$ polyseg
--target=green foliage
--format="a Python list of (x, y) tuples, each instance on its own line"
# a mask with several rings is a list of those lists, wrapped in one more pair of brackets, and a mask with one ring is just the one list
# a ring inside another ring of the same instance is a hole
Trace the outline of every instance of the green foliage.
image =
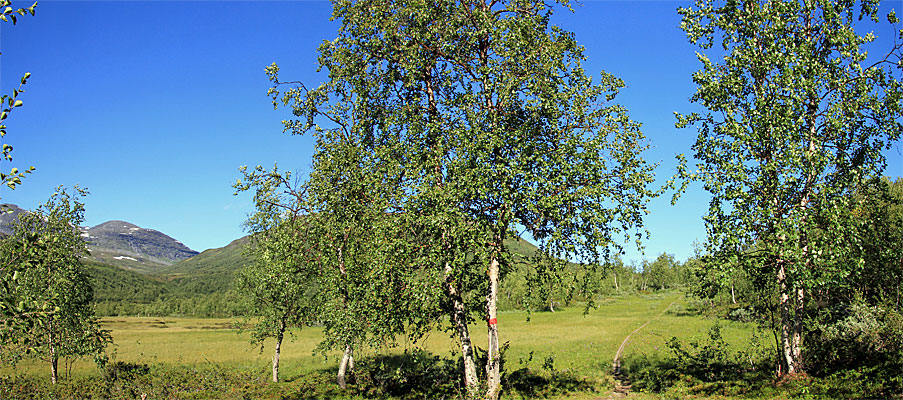
[[(330, 80), (313, 89), (298, 83), (284, 91), (277, 64), (267, 67), (274, 106), (290, 106), (296, 119), (284, 122), (286, 132), (315, 135), (317, 148), (310, 186), (314, 207), (331, 231), (323, 234), (343, 250), (348, 238), (361, 236), (357, 231), (341, 233), (340, 227), (369, 229), (371, 241), (357, 242), (375, 255), (406, 256), (391, 263), (364, 262), (371, 267), (387, 265), (376, 288), (402, 287), (411, 301), (399, 309), (418, 308), (410, 327), (432, 320), (437, 308), (449, 316), (467, 358), (469, 313), (483, 312), (479, 319), (496, 320), (499, 281), (512, 267), (510, 250), (503, 244), (524, 226), (539, 242), (548, 262), (538, 263), (531, 279), (559, 287), (572, 285), (556, 278), (564, 264), (551, 260), (575, 258), (593, 271), (610, 250), (621, 251), (621, 242), (643, 237), (642, 216), (650, 196), (651, 168), (640, 156), (647, 146), (638, 125), (614, 99), (624, 82), (604, 71), (595, 83), (582, 67), (585, 58), (573, 35), (550, 24), (552, 5), (543, 1), (478, 3), (386, 1), (334, 1), (333, 18), (342, 23), (338, 37), (320, 46), (320, 66), (328, 71)], [(489, 324), (489, 367), (497, 372), (499, 351), (495, 324)], [(496, 397), (499, 376), (494, 372), (487, 396)], [(555, 290), (533, 296), (545, 304)], [(364, 291), (345, 299), (370, 295)], [(394, 321), (396, 312), (383, 315)], [(340, 256), (331, 263), (341, 265)], [(393, 322), (386, 332), (399, 326)]]
[(463, 398), (465, 391), (460, 382), (459, 372), (462, 367), (459, 362), (452, 358), (441, 357), (421, 349), (407, 350), (400, 354), (376, 356), (372, 358), (361, 360), (359, 367), (362, 372), (358, 374), (356, 385), (361, 388), (370, 397), (417, 398)]
[(240, 180), (235, 186), (237, 190), (247, 190), (254, 186), (256, 211), (245, 224), (252, 230), (251, 245), (247, 251), (253, 262), (241, 269), (235, 282), (237, 291), (242, 293), (249, 299), (255, 318), (251, 339), (262, 346), (265, 338), (276, 338), (276, 347), (273, 365), (273, 380), (278, 381), (278, 365), (281, 347), (286, 330), (321, 321), (321, 311), (324, 301), (320, 284), (321, 271), (310, 235), (310, 220), (297, 211), (303, 198), (289, 196), (289, 200), (282, 198), (277, 192), (285, 182), (289, 182), (290, 174), (281, 177), (275, 168), (271, 174), (261, 174), (260, 167), (251, 174), (242, 169), (247, 184), (242, 184)]
[(133, 380), (136, 378), (149, 373), (150, 367), (146, 364), (140, 364), (120, 361), (116, 361), (107, 365), (104, 369), (103, 377), (106, 381), (129, 380)]
[(234, 290), (236, 275), (239, 270), (250, 263), (250, 258), (243, 253), (249, 242), (248, 236), (236, 240), (222, 248), (207, 250), (193, 257), (149, 273), (142, 273), (96, 262), (87, 263), (88, 270), (95, 292), (96, 312), (100, 316), (134, 315), (159, 316), (226, 317), (250, 315), (250, 308), (247, 298)]
[(661, 290), (672, 289), (686, 285), (692, 281), (691, 274), (685, 265), (676, 260), (672, 254), (662, 253), (652, 262), (644, 262), (642, 273), (642, 289)]
[[(810, 364), (818, 367), (818, 376), (823, 376), (849, 374), (856, 370), (864, 368), (882, 370), (893, 370), (900, 371), (903, 367), (903, 316), (891, 307), (871, 306), (860, 300), (846, 306), (823, 310), (817, 317), (810, 320), (808, 332), (812, 340), (808, 347)], [(903, 388), (899, 379), (882, 380), (877, 375), (872, 380), (879, 383), (884, 387), (883, 391), (900, 392)]]
[[(193, 366), (171, 366), (124, 363), (117, 362), (110, 365), (109, 371), (116, 370), (115, 377), (112, 373), (106, 377), (98, 376), (79, 376), (57, 385), (47, 385), (35, 378), (25, 377), (0, 377), (0, 394), (3, 398), (34, 399), (54, 398), (63, 399), (134, 399), (143, 397), (152, 398), (205, 399), (214, 398), (231, 399), (262, 398), (281, 399), (280, 390), (287, 392), (286, 388), (261, 384), (257, 371), (242, 369), (229, 369), (219, 365)], [(303, 390), (308, 382), (302, 381), (297, 384), (299, 390)]]
[(33, 304), (38, 311), (22, 322), (12, 319), (0, 333), (3, 345), (0, 354), (4, 362), (15, 363), (24, 357), (36, 357), (51, 363), (52, 377), (55, 384), (57, 360), (91, 355), (100, 366), (106, 361), (104, 349), (111, 341), (109, 332), (101, 329), (95, 316), (92, 303), (93, 291), (81, 259), (87, 253), (86, 246), (77, 228), (83, 220), (84, 206), (78, 199), (87, 193), (76, 187), (71, 194), (60, 187), (47, 202), (33, 212), (21, 214), (13, 227), (13, 234), (0, 243), (0, 256), (11, 269), (3, 271), (3, 297), (22, 304)]
[(819, 379), (814, 379), (803, 383), (806, 387), (802, 388), (818, 396), (829, 398), (862, 399), (887, 398), (898, 398), (903, 390), (903, 377), (900, 373), (900, 363), (879, 363), (858, 368), (845, 368)]
[[(87, 262), (86, 266), (95, 292), (96, 313), (100, 316), (137, 316), (234, 317), (255, 315), (245, 295), (235, 290), (237, 272), (252, 262), (243, 250), (250, 242), (250, 235), (232, 242), (224, 248), (207, 250), (196, 256), (154, 273), (140, 273), (96, 262)], [(618, 260), (593, 274), (576, 264), (569, 263), (558, 273), (559, 286), (551, 286), (548, 281), (537, 280), (537, 271), (532, 263), (537, 248), (523, 239), (511, 239), (504, 242), (512, 254), (511, 263), (500, 283), (499, 310), (521, 310), (548, 311), (549, 301), (541, 296), (548, 291), (555, 310), (570, 306), (576, 302), (591, 302), (614, 294), (632, 292), (641, 282), (640, 275)], [(589, 284), (595, 288), (595, 293), (584, 292), (582, 284)], [(619, 274), (620, 292), (615, 289), (614, 273)], [(547, 285), (542, 288), (534, 289), (529, 285)]]
[(762, 347), (761, 340), (754, 334), (744, 349), (736, 351), (723, 340), (721, 327), (716, 323), (709, 330), (707, 339), (702, 341), (695, 340), (685, 343), (673, 336), (667, 343), (669, 355), (658, 354), (629, 359), (625, 366), (626, 371), (634, 382), (634, 387), (642, 391), (663, 392), (674, 386), (684, 385), (695, 386), (698, 394), (712, 394), (735, 395), (743, 393), (753, 388), (746, 382), (768, 382), (771, 377), (771, 364), (774, 358), (773, 353)]
[[(859, 35), (863, 18), (877, 23), (877, 2), (789, 1), (726, 2), (702, 0), (695, 7), (678, 10), (683, 17), (681, 25), (691, 42), (702, 48), (698, 56), (703, 67), (692, 76), (698, 88), (691, 100), (708, 110), (702, 114), (678, 115), (677, 127), (698, 126), (698, 136), (693, 148), (699, 169), (693, 174), (713, 196), (706, 219), (708, 266), (745, 270), (761, 295), (771, 297), (780, 314), (779, 324), (786, 372), (799, 372), (802, 360), (800, 344), (807, 294), (846, 280), (854, 266), (839, 260), (850, 260), (855, 224), (844, 211), (851, 208), (852, 195), (870, 179), (881, 175), (885, 164), (882, 152), (903, 133), (903, 89), (895, 59), (900, 59), (902, 44), (884, 50), (874, 63), (867, 60), (874, 34)], [(719, 45), (714, 61), (706, 52)]]
[(175, 263), (171, 266), (160, 269), (155, 273), (171, 280), (203, 279), (210, 278), (215, 281), (208, 286), (217, 290), (229, 288), (235, 273), (244, 267), (250, 264), (253, 258), (247, 254), (246, 249), (250, 242), (250, 235), (234, 240), (224, 247), (206, 250), (195, 256)]
[[(7, 129), (6, 120), (15, 108), (23, 106), (23, 101), (17, 97), (25, 91), (22, 88), (31, 76), (31, 73), (25, 73), (21, 79), (18, 87), (14, 89), (12, 96), (4, 94), (0, 98), (0, 138), (5, 137), (7, 133)], [(22, 8), (14, 9), (11, 5), (11, 0), (0, 0), (0, 20), (7, 22), (11, 22), (14, 26), (18, 20), (18, 16), (25, 16), (27, 12), (33, 16), (35, 12), (36, 2), (30, 7), (26, 9)], [(0, 182), (11, 189), (15, 189), (17, 185), (21, 184), (21, 179), (24, 178), (26, 173), (31, 173), (34, 169), (33, 165), (24, 171), (14, 167), (8, 172), (0, 171)], [(13, 148), (6, 143), (2, 143), (2, 161), (7, 162), (12, 162), (12, 154)]]
[[(0, 278), (2, 278), (3, 290), (0, 290), (0, 338), (5, 345), (10, 332), (30, 328), (35, 322), (35, 317), (48, 313), (46, 305), (39, 302), (23, 301), (12, 296), (10, 287), (15, 287), (21, 284), (16, 269), (16, 260), (3, 256), (0, 262)], [(3, 94), (0, 98), (0, 140), (7, 135), (7, 119), (14, 109), (23, 106), (23, 101), (17, 97), (24, 92), (23, 87), (32, 74), (27, 72), (20, 80), (19, 86), (14, 90), (12, 95)], [(35, 3), (28, 9), (13, 9), (10, 0), (0, 0), (0, 20), (16, 24), (18, 19), (17, 15), (24, 16), (27, 12), (34, 15)], [(9, 172), (0, 170), (0, 183), (14, 190), (26, 173), (30, 173), (34, 170), (33, 166), (22, 172), (17, 167), (12, 167)], [(12, 147), (2, 140), (2, 163), (12, 162)], [(0, 213), (12, 212), (4, 208), (0, 208)]]
[[(899, 251), (903, 246), (903, 179), (898, 178), (894, 181), (884, 178), (875, 178), (851, 196), (853, 206), (845, 211), (850, 215), (846, 218), (851, 221), (851, 229), (854, 233), (850, 247), (854, 248), (849, 256), (841, 261), (850, 267), (851, 273), (843, 283), (833, 286), (827, 300), (834, 304), (839, 303), (852, 303), (858, 298), (871, 305), (885, 305), (893, 307), (899, 312), (903, 311), (903, 260)], [(825, 230), (825, 236), (833, 233)]]
[[(807, 362), (817, 368), (812, 374), (822, 376), (847, 374), (859, 369), (879, 369), (903, 370), (903, 308), (901, 304), (901, 279), (903, 271), (899, 249), (903, 246), (903, 180), (892, 181), (883, 178), (870, 180), (869, 184), (852, 195), (854, 206), (845, 212), (851, 214), (854, 250), (849, 257), (840, 261), (849, 265), (851, 273), (843, 282), (833, 285), (821, 293), (807, 323), (807, 332), (813, 339), (808, 346), (810, 352)], [(901, 391), (900, 380), (879, 378), (877, 374), (872, 381), (885, 391)]]
[[(410, 294), (412, 286), (419, 287), (414, 268), (396, 268), (404, 263), (416, 264), (407, 259), (404, 237), (388, 233), (395, 225), (396, 217), (373, 206), (378, 200), (366, 186), (373, 181), (362, 173), (361, 166), (337, 155), (328, 157), (327, 152), (348, 150), (341, 143), (331, 147), (320, 147), (314, 165), (328, 164), (315, 169), (309, 181), (303, 187), (293, 186), (290, 173), (282, 174), (275, 168), (270, 172), (258, 167), (251, 171), (243, 170), (245, 177), (234, 186), (239, 190), (254, 190), (258, 212), (249, 218), (248, 225), (255, 232), (255, 253), (268, 265), (254, 266), (244, 271), (266, 271), (291, 284), (277, 285), (275, 289), (297, 288), (297, 297), (289, 307), (307, 310), (301, 319), (308, 323), (316, 321), (325, 327), (325, 336), (319, 347), (322, 351), (364, 344), (379, 346), (391, 341), (395, 335), (408, 333), (415, 337), (421, 325), (405, 322), (430, 321), (426, 314), (409, 309), (409, 305), (433, 304)], [(259, 276), (244, 276), (245, 285), (265, 285), (266, 280)], [(258, 313), (266, 310), (268, 301), (257, 306)], [(289, 263), (281, 268), (279, 258)]]
[[(122, 269), (123, 268), (88, 261), (85, 265), (94, 293), (94, 302), (100, 304), (107, 303), (114, 304), (135, 303), (146, 304), (158, 299), (167, 297), (172, 287), (162, 280), (158, 280), (146, 275)], [(99, 305), (97, 311), (99, 315), (117, 315), (103, 311)]]
[[(658, 352), (629, 357), (625, 362), (625, 368), (633, 384), (632, 391), (657, 393), (657, 397), (674, 398), (716, 397), (720, 396), (750, 398), (894, 398), (899, 397), (902, 380), (899, 374), (900, 364), (884, 361), (857, 368), (842, 367), (820, 376), (802, 375), (775, 381), (773, 371), (774, 350), (766, 347), (758, 334), (752, 336), (746, 345), (738, 346), (728, 344), (722, 336), (722, 329), (716, 324), (709, 330), (707, 338), (700, 340), (682, 341), (672, 337), (667, 344), (668, 353)], [(857, 340), (858, 334), (846, 335), (847, 339)], [(856, 350), (865, 348), (854, 345), (850, 354)], [(862, 327), (861, 320), (851, 324)], [(820, 340), (825, 338), (811, 336), (811, 340)], [(900, 337), (898, 332), (889, 332), (895, 337)], [(856, 319), (872, 319), (868, 315)], [(809, 355), (814, 356), (819, 352), (812, 351)]]
[[(235, 270), (230, 267), (223, 268), (219, 264), (205, 261), (202, 266), (190, 273), (180, 274), (168, 272), (164, 274), (145, 274), (95, 262), (87, 262), (85, 266), (95, 293), (95, 311), (98, 316), (123, 316), (127, 315), (158, 316), (226, 317), (250, 315), (250, 308), (246, 298), (233, 290)], [(207, 269), (215, 272), (206, 273)], [(192, 265), (202, 265), (199, 262)]]

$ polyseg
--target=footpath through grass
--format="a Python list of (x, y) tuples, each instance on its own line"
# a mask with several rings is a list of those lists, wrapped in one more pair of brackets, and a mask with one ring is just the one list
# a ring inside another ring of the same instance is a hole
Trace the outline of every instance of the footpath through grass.
[[(21, 363), (13, 369), (6, 367), (0, 369), (0, 398), (39, 397), (82, 397), (131, 398), (147, 393), (150, 398), (332, 398), (412, 398), (457, 397), (460, 393), (457, 345), (447, 332), (436, 330), (418, 343), (397, 343), (391, 348), (357, 350), (357, 381), (345, 392), (339, 391), (332, 381), (340, 354), (313, 354), (322, 334), (319, 328), (296, 330), (283, 346), (281, 369), (282, 383), (268, 383), (273, 342), (266, 342), (263, 351), (248, 342), (249, 335), (233, 329), (229, 319), (210, 319), (114, 317), (104, 319), (104, 326), (113, 332), (112, 360), (138, 365), (147, 364), (149, 368), (124, 371), (117, 376), (106, 376), (89, 361), (77, 361), (70, 366), (71, 375), (55, 388), (50, 388), (48, 366), (35, 362)], [(665, 351), (665, 343), (673, 336), (683, 339), (702, 337), (715, 322), (683, 312), (684, 303), (680, 293), (616, 297), (602, 301), (598, 308), (585, 315), (580, 305), (553, 312), (534, 313), (506, 312), (498, 316), (501, 341), (508, 342), (508, 349), (503, 353), (506, 389), (504, 396), (510, 398), (604, 398), (614, 388), (611, 373), (612, 359), (623, 339), (634, 330), (656, 316), (671, 303), (676, 301), (674, 307), (633, 336), (624, 351), (623, 357)], [(753, 325), (721, 322), (727, 344), (742, 346), (752, 334)], [(477, 347), (485, 347), (485, 328), (480, 324), (473, 324), (470, 331)]]

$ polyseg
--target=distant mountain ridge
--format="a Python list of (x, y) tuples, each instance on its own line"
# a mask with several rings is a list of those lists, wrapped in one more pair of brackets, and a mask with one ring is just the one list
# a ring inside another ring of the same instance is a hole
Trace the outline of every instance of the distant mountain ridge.
[[(228, 317), (248, 312), (246, 301), (235, 289), (234, 282), (237, 272), (254, 261), (245, 249), (252, 243), (251, 236), (243, 236), (220, 248), (208, 249), (200, 253), (189, 248), (179, 241), (161, 232), (124, 221), (114, 220), (91, 227), (80, 227), (82, 236), (88, 244), (90, 255), (85, 263), (94, 288), (98, 315), (179, 315)], [(528, 241), (518, 238), (505, 240), (505, 245), (511, 253), (516, 269), (528, 265), (537, 248)], [(5, 205), (9, 212), (0, 213), (0, 235), (7, 232), (20, 214), (27, 211), (13, 205)]]
[[(105, 222), (90, 228), (80, 227), (81, 235), (85, 240), (92, 258), (97, 261), (137, 272), (150, 273), (199, 254), (179, 241), (157, 230), (144, 228), (125, 221), (114, 220)], [(0, 213), (0, 234), (5, 235), (12, 234), (12, 226), (20, 214), (28, 211), (11, 204), (3, 204)]]
[(92, 253), (117, 253), (120, 261), (131, 257), (135, 262), (140, 258), (154, 263), (168, 266), (176, 262), (195, 256), (200, 253), (189, 248), (177, 240), (159, 231), (145, 228), (123, 221), (114, 220), (105, 222), (84, 231), (83, 235)]
[(6, 235), (10, 235), (13, 233), (12, 228), (12, 224), (18, 219), (18, 215), (27, 211), (20, 208), (14, 204), (0, 204), (0, 236)]

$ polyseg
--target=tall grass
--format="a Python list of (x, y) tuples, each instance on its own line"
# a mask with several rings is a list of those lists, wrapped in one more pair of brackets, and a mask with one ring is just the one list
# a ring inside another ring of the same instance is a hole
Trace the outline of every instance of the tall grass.
[[(450, 333), (442, 329), (448, 321), (437, 321), (437, 329), (417, 343), (401, 341), (382, 348), (358, 349), (355, 355), (360, 360), (358, 384), (348, 393), (335, 392), (331, 381), (340, 353), (319, 354), (313, 352), (323, 333), (318, 327), (295, 330), (283, 346), (281, 374), (288, 381), (274, 386), (266, 384), (273, 343), (265, 341), (262, 349), (249, 343), (249, 334), (235, 329), (229, 319), (160, 318), (116, 317), (103, 320), (104, 327), (111, 330), (115, 344), (111, 353), (113, 361), (152, 365), (151, 374), (166, 379), (201, 371), (213, 371), (233, 378), (220, 378), (232, 387), (242, 380), (252, 387), (266, 386), (260, 397), (279, 397), (306, 391), (328, 397), (344, 395), (368, 397), (405, 396), (399, 387), (411, 390), (410, 386), (398, 385), (398, 379), (416, 382), (410, 369), (419, 368), (449, 374), (449, 387), (438, 392), (416, 392), (423, 396), (454, 396), (455, 374), (458, 348)], [(500, 340), (508, 343), (504, 355), (509, 397), (537, 397), (597, 398), (611, 390), (613, 380), (610, 373), (613, 357), (625, 336), (651, 319), (657, 318), (632, 337), (625, 350), (624, 358), (662, 351), (672, 335), (689, 340), (704, 335), (715, 321), (680, 311), (686, 303), (678, 292), (653, 295), (634, 295), (598, 301), (597, 308), (585, 314), (582, 306), (541, 313), (505, 312), (498, 316)], [(44, 381), (47, 367), (37, 361), (0, 369), (0, 376), (8, 376), (0, 385)], [(753, 327), (744, 323), (721, 322), (725, 340), (730, 345), (743, 346), (752, 335)], [(102, 380), (102, 373), (87, 360), (71, 364), (72, 380)], [(477, 322), (470, 327), (476, 347), (485, 347), (485, 325)], [(655, 318), (673, 302), (669, 311)], [(116, 397), (109, 390), (103, 397)]]

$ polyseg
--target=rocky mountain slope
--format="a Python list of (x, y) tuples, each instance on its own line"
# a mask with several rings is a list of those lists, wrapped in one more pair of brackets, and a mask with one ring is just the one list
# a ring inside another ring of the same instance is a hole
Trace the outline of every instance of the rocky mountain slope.
[[(156, 230), (143, 228), (125, 221), (108, 221), (93, 227), (80, 227), (81, 233), (87, 244), (92, 258), (103, 263), (138, 272), (147, 273), (153, 272), (199, 254), (182, 243), (163, 233)], [(2, 204), (0, 208), (0, 236), (12, 234), (12, 226), (20, 214), (28, 211), (11, 204)]]
[(88, 243), (88, 247), (93, 257), (103, 262), (139, 271), (148, 270), (154, 270), (194, 256), (200, 254), (173, 238), (156, 230), (143, 228), (124, 221), (108, 221), (83, 231), (82, 235)]
[(13, 204), (0, 204), (0, 236), (12, 234), (12, 225), (17, 219), (19, 214), (26, 211)]

